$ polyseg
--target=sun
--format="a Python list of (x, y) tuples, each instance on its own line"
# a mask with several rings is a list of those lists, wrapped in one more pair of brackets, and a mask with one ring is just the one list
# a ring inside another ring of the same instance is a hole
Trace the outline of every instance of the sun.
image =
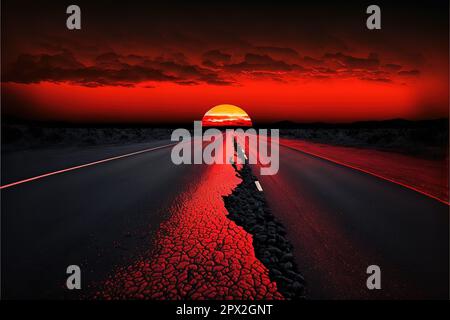
[(215, 127), (219, 126), (236, 127), (252, 127), (252, 122), (248, 114), (242, 109), (234, 105), (228, 104), (222, 104), (214, 107), (207, 111), (203, 117), (202, 121), (202, 125), (206, 127), (211, 126)]

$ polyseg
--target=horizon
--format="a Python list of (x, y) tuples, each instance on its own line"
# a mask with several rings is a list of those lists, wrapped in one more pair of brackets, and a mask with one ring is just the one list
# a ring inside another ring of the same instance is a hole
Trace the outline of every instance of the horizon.
[[(2, 4), (4, 15), (2, 31), (5, 46), (2, 62), (2, 114), (29, 119), (80, 122), (147, 122), (162, 123), (190, 122), (199, 118), (214, 105), (228, 103), (242, 107), (255, 124), (288, 120), (299, 122), (350, 122), (399, 118), (420, 119), (448, 117), (448, 29), (436, 23), (444, 18), (443, 4), (425, 8), (409, 4), (407, 16), (401, 4), (381, 3), (389, 15), (382, 17), (387, 29), (366, 32), (364, 8), (328, 2), (329, 12), (298, 4), (286, 4), (275, 9), (263, 3), (239, 5), (239, 10), (235, 10), (236, 3), (218, 4), (193, 3), (180, 5), (183, 10), (174, 10), (170, 5), (137, 3), (127, 10), (132, 19), (122, 17), (123, 7), (115, 3), (108, 4), (109, 17), (104, 17), (102, 4), (80, 1), (79, 5), (90, 15), (83, 15), (83, 28), (77, 31), (67, 30), (53, 2), (31, 3), (28, 11), (14, 1)], [(399, 38), (403, 39), (400, 47), (397, 43)], [(233, 15), (233, 24), (227, 23)], [(120, 17), (123, 23), (115, 24)], [(420, 19), (420, 24), (410, 23)]]
[[(0, 123), (4, 125), (11, 124), (17, 124), (59, 126), (74, 126), (87, 127), (91, 126), (108, 127), (136, 127), (171, 128), (190, 125), (195, 121), (200, 121), (200, 119), (182, 122), (127, 122), (81, 122), (59, 121), (33, 120), (8, 116), (1, 117)], [(441, 118), (418, 119), (413, 119), (395, 118), (375, 120), (365, 120), (346, 122), (333, 122), (311, 121), (298, 122), (289, 120), (285, 120), (270, 122), (253, 122), (251, 127), (255, 127), (279, 125), (323, 125), (327, 126), (338, 125), (348, 125), (378, 123), (392, 123), (397, 122), (412, 123), (441, 122), (450, 121), (450, 117), (439, 117)], [(238, 125), (235, 126), (231, 125), (227, 126), (219, 125), (210, 127), (219, 127), (230, 128), (241, 127)], [(207, 124), (207, 126), (203, 125), (205, 127), (209, 127)]]

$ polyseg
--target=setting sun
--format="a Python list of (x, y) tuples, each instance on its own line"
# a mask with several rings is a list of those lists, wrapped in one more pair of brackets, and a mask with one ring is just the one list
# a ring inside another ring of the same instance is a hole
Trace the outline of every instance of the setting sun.
[(252, 122), (250, 118), (246, 112), (242, 109), (236, 106), (229, 104), (222, 104), (216, 106), (212, 108), (203, 116), (202, 123), (203, 126), (226, 126), (247, 127), (252, 126)]

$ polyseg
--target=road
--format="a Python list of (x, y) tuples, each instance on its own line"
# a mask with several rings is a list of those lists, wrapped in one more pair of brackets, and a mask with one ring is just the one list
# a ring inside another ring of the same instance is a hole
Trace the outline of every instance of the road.
[[(110, 271), (112, 266), (137, 254), (142, 247), (150, 244), (148, 240), (168, 214), (167, 208), (188, 183), (201, 179), (206, 166), (173, 166), (170, 156), (170, 148), (164, 148), (134, 156), (76, 170), (15, 186), (2, 190), (2, 296), (6, 298), (45, 298), (78, 297), (76, 292), (69, 292), (64, 288), (67, 266), (73, 264), (81, 265), (83, 270), (88, 269), (83, 282), (89, 283), (101, 280)], [(53, 161), (47, 164), (49, 171), (57, 170), (73, 165), (143, 149), (143, 144), (138, 146), (97, 148), (89, 152), (78, 153), (69, 149), (65, 158), (58, 153), (57, 158), (62, 158), (64, 166)], [(37, 166), (24, 167), (32, 176), (43, 173), (43, 161), (49, 159), (48, 154), (37, 156)], [(14, 172), (21, 160), (16, 157), (2, 162), (5, 169), (11, 168), (10, 178), (24, 174)], [(161, 141), (156, 145), (167, 145), (171, 141)], [(152, 143), (145, 148), (156, 146)], [(27, 162), (22, 156), (22, 164)]]
[[(265, 196), (275, 216), (286, 226), (300, 272), (304, 273), (310, 298), (324, 299), (351, 298), (448, 298), (448, 241), (448, 206), (403, 187), (374, 177), (282, 146), (280, 150), (280, 170), (276, 176), (258, 176)], [(2, 296), (8, 298), (79, 298), (78, 293), (67, 291), (64, 287), (66, 277), (65, 268), (71, 264), (80, 264), (87, 273), (83, 281), (91, 286), (105, 278), (115, 265), (119, 265), (148, 250), (160, 225), (169, 219), (168, 211), (178, 195), (213, 178), (208, 165), (172, 165), (168, 147), (94, 165), (28, 182), (2, 190)], [(40, 158), (34, 165), (25, 167), (23, 158), (3, 159), (3, 184), (76, 165), (143, 149), (143, 145), (97, 148), (81, 154), (75, 150), (58, 153), (59, 161), (45, 162), (46, 156)], [(382, 291), (369, 291), (366, 287), (366, 267), (373, 264), (380, 266), (382, 273)], [(145, 145), (146, 148), (169, 144), (171, 141), (161, 141), (156, 144)]]
[[(420, 299), (448, 298), (449, 268), (449, 210), (447, 205), (396, 184), (378, 178), (284, 146), (280, 146), (280, 168), (278, 174), (273, 176), (259, 176), (266, 198), (276, 217), (280, 219), (288, 229), (288, 235), (294, 247), (296, 260), (308, 283), (308, 296), (315, 299), (400, 298)], [(366, 270), (369, 265), (377, 265), (381, 268), (382, 280), (382, 290), (369, 291), (366, 287)]]

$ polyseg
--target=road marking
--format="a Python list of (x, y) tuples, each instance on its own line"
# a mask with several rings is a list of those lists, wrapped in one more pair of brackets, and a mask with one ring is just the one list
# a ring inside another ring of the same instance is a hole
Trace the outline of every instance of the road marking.
[(241, 151), (246, 161), (247, 159), (248, 161), (248, 159), (244, 150), (244, 149), (241, 148)]
[(246, 159), (244, 160), (248, 160), (247, 156), (246, 156), (245, 152), (243, 152), (242, 148), (240, 153), (239, 151), (238, 153), (240, 157)]
[(255, 184), (257, 188), (261, 193), (263, 190), (261, 186), (259, 181), (255, 181)]
[(439, 197), (433, 195), (409, 185), (403, 183), (386, 177), (367, 170), (350, 165), (330, 158), (310, 152), (293, 147), (286, 144), (281, 143), (279, 144), (290, 149), (316, 157), (348, 168), (373, 176), (378, 178), (398, 185), (416, 192), (433, 199), (438, 201), (449, 206), (450, 204), (449, 202), (439, 198)]
[(238, 147), (240, 150), (240, 153), (239, 150), (237, 150), (236, 150), (238, 153), (238, 155), (243, 155), (244, 159), (247, 160), (248, 160), (248, 157), (247, 157), (245, 152), (243, 148), (238, 145)]
[(64, 169), (44, 174), (29, 178), (18, 181), (1, 186), (0, 185), (0, 190), (8, 188), (17, 185), (51, 176), (79, 169), (90, 166), (119, 159), (136, 155), (165, 148), (176, 145), (178, 143), (173, 143), (171, 144), (165, 145), (157, 147), (145, 149), (127, 154), (122, 155), (104, 159), (84, 164)]

